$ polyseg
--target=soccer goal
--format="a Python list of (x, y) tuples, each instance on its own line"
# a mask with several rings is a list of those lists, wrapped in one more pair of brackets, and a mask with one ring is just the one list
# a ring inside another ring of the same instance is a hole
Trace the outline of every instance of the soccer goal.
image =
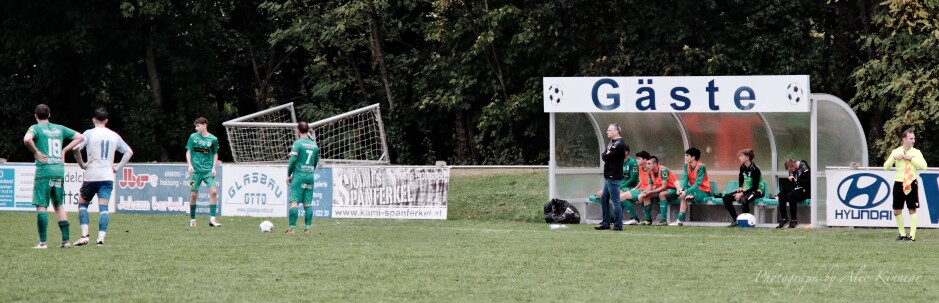
[[(379, 104), (369, 106), (310, 123), (311, 131), (314, 139), (320, 148), (320, 158), (324, 163), (345, 164), (389, 164), (389, 159)], [(241, 163), (283, 163), (289, 160), (289, 153), (292, 143), (298, 138), (296, 134), (296, 112), (292, 102), (224, 122), (231, 147), (234, 161)]]

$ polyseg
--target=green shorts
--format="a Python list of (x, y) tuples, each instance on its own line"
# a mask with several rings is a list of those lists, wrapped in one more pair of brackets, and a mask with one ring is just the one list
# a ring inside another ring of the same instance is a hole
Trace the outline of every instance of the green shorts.
[(314, 185), (312, 180), (302, 180), (299, 178), (291, 179), (291, 183), (289, 187), (289, 202), (293, 203), (294, 202), (307, 205), (311, 204), (314, 189)]
[(50, 205), (50, 199), (53, 206), (58, 207), (64, 203), (64, 190), (63, 185), (64, 183), (62, 178), (34, 178), (33, 200), (32, 204), (36, 206), (47, 207)]
[(628, 185), (625, 183), (621, 183), (620, 187), (619, 188), (621, 193), (629, 192), (632, 189), (636, 187), (636, 184)]
[[(677, 191), (677, 189), (669, 188), (662, 191), (667, 194), (666, 199), (666, 200), (670, 201), (675, 200), (678, 198)], [(661, 193), (660, 191), (659, 195), (658, 193), (655, 198), (657, 199), (660, 197)]]
[(692, 196), (694, 199), (694, 203), (697, 204), (703, 204), (711, 195), (710, 193), (702, 191), (698, 189), (693, 189), (695, 190), (686, 190), (685, 193), (686, 196)]
[(190, 177), (189, 184), (192, 191), (198, 191), (200, 187), (203, 183), (210, 187), (216, 187), (217, 185), (216, 180), (214, 176), (213, 177), (210, 171), (206, 173), (193, 173)]
[(643, 191), (644, 190), (636, 189), (632, 189), (634, 190), (625, 191), (629, 193), (630, 193), (631, 197), (633, 197), (633, 202), (637, 202), (639, 196)]

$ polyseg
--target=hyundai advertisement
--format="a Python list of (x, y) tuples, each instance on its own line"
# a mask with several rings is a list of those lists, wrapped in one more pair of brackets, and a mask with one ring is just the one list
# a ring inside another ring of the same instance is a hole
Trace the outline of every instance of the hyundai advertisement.
[[(896, 227), (893, 210), (893, 191), (895, 170), (827, 170), (826, 174), (827, 178), (827, 226), (882, 227)], [(939, 227), (939, 201), (930, 201), (939, 198), (939, 172), (921, 171), (919, 178), (916, 182), (919, 190), (918, 195), (920, 207), (916, 210), (919, 215), (919, 222), (918, 227)], [(909, 213), (904, 203), (902, 214), (907, 227), (910, 223)]]

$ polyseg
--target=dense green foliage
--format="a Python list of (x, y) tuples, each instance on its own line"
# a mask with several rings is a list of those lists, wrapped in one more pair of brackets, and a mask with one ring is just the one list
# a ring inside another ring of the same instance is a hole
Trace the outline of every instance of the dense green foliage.
[[(858, 92), (853, 101), (856, 110), (870, 115), (872, 124), (869, 139), (873, 150), (872, 154), (887, 155), (891, 149), (896, 147), (903, 130), (910, 127), (921, 130), (934, 130), (939, 124), (939, 61), (939, 1), (908, 1), (892, 0), (883, 2), (882, 12), (874, 16), (872, 33), (863, 36), (862, 43), (871, 50), (871, 58), (855, 70), (853, 75)], [(919, 132), (919, 148), (923, 150), (928, 160), (939, 160), (936, 152), (939, 145), (934, 132)], [(885, 140), (880, 140), (880, 131), (884, 132)]]
[[(872, 163), (879, 163), (886, 149), (897, 144), (901, 128), (931, 129), (938, 125), (936, 86), (939, 73), (939, 4), (935, 1), (764, 1), (722, 0), (669, 2), (645, 1), (497, 1), (403, 0), (289, 1), (157, 0), (87, 1), (39, 0), (2, 2), (0, 10), (0, 126), (0, 136), (18, 139), (33, 121), (30, 114), (37, 103), (47, 103), (53, 108), (53, 121), (79, 130), (91, 126), (88, 116), (97, 105), (112, 108), (111, 125), (135, 147), (135, 161), (183, 161), (183, 145), (196, 116), (208, 117), (211, 130), (222, 139), (223, 160), (231, 159), (221, 121), (292, 101), (301, 107), (301, 118), (310, 121), (374, 103), (381, 103), (394, 164), (425, 164), (441, 159), (456, 164), (543, 164), (547, 162), (547, 115), (541, 112), (541, 76), (633, 76), (811, 74), (813, 92), (828, 92), (851, 102), (863, 122), (871, 147)], [(0, 157), (27, 162), (31, 157), (19, 140), (0, 141)], [(936, 161), (939, 135), (922, 131), (918, 137), (930, 161)]]

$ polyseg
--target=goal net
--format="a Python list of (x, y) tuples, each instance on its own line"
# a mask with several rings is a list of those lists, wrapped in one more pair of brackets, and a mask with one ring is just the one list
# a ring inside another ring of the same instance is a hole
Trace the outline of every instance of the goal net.
[[(346, 164), (388, 164), (389, 160), (379, 104), (369, 106), (318, 121), (310, 123), (311, 133), (320, 149), (320, 158), (323, 163)], [(290, 148), (297, 138), (296, 131), (297, 118), (293, 103), (286, 104), (224, 122), (235, 162), (244, 163), (283, 163), (288, 161)]]

